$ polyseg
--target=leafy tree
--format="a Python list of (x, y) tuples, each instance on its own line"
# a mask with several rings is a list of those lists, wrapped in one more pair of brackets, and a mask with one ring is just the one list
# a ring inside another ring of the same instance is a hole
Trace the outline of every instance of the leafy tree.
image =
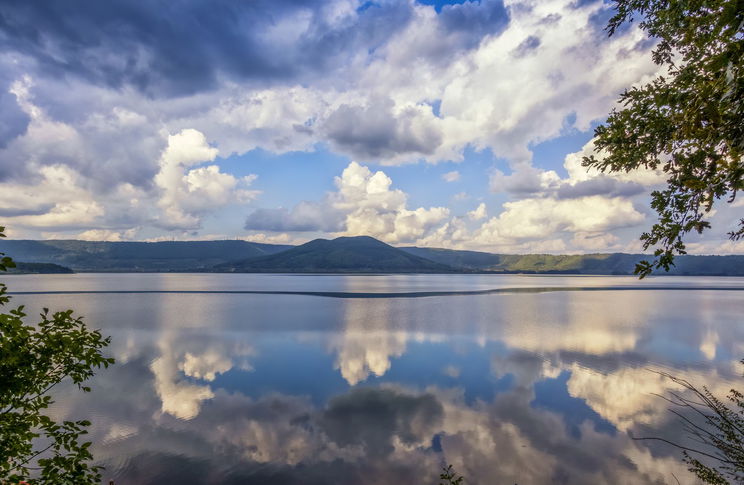
[[(652, 206), (660, 216), (650, 231), (641, 235), (644, 249), (656, 247), (654, 261), (641, 261), (636, 267), (636, 273), (643, 277), (660, 268), (669, 269), (675, 254), (685, 254), (684, 236), (692, 231), (701, 232), (711, 226), (706, 219), (716, 201), (723, 198), (732, 203), (744, 184), (744, 74), (742, 64), (744, 49), (744, 0), (615, 0), (615, 13), (606, 28), (611, 36), (625, 23), (639, 18), (641, 27), (658, 42), (653, 52), (654, 63), (667, 68), (667, 72), (646, 85), (629, 88), (620, 97), (621, 108), (613, 110), (605, 123), (595, 130), (595, 148), (607, 156), (586, 156), (582, 164), (607, 172), (629, 171), (641, 167), (660, 169), (668, 176), (666, 188), (652, 192)], [(733, 241), (744, 237), (744, 218), (737, 227), (728, 234)]]
[[(98, 330), (92, 331), (87, 328), (80, 317), (73, 316), (72, 310), (51, 313), (45, 308), (41, 314), (41, 321), (34, 325), (24, 323), (26, 314), (22, 306), (0, 314), (0, 483), (17, 483), (23, 480), (30, 484), (80, 485), (101, 483), (100, 467), (91, 465), (90, 442), (80, 442), (90, 423), (86, 420), (57, 422), (43, 412), (54, 402), (48, 392), (67, 377), (86, 393), (91, 389), (82, 384), (93, 375), (95, 369), (108, 366), (114, 362), (113, 358), (104, 357), (100, 351), (110, 343), (110, 338), (104, 338)], [(0, 252), (0, 271), (15, 266), (10, 258)], [(10, 302), (6, 286), (0, 283), (0, 307)], [(0, 227), (0, 237), (4, 237), (4, 227)]]

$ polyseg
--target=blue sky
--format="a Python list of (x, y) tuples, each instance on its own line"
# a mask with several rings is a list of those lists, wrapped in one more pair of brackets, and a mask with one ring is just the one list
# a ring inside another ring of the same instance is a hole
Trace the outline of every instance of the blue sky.
[[(88, 0), (80, 2), (2, 2), (5, 21), (0, 28), (0, 213), (11, 237), (105, 240), (215, 239), (236, 238), (262, 242), (299, 243), (318, 237), (368, 234), (395, 245), (417, 245), (505, 252), (552, 252), (639, 251), (638, 235), (653, 223), (648, 194), (665, 182), (662, 174), (646, 172), (610, 176), (584, 170), (580, 158), (593, 152), (592, 135), (626, 87), (652, 79), (658, 72), (649, 55), (652, 44), (635, 25), (608, 38), (603, 28), (612, 6), (602, 1), (545, 0), (425, 1), (394, 0), (268, 1), (245, 2), (189, 0), (177, 3), (113, 0), (105, 5)], [(742, 249), (724, 238), (735, 212), (725, 207), (713, 216), (714, 230), (691, 243), (693, 252), (736, 252)]]

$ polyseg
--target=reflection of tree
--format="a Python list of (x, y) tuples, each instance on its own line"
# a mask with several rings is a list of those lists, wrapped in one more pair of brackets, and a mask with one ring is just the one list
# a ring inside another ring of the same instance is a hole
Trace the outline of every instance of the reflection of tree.
[[(716, 398), (730, 388), (730, 382), (716, 371), (687, 371), (688, 379), (708, 382), (709, 386), (698, 389), (688, 381), (664, 372), (652, 372), (645, 368), (622, 368), (609, 372), (603, 372), (583, 366), (577, 362), (556, 364), (552, 371), (542, 359), (533, 356), (533, 362), (523, 354), (493, 359), (494, 372), (501, 375), (508, 373), (514, 375), (519, 388), (527, 388), (558, 369), (570, 372), (566, 390), (573, 397), (580, 398), (603, 418), (630, 436), (640, 433), (649, 434), (649, 429), (666, 438), (641, 438), (669, 443), (685, 451), (685, 461), (693, 472), (706, 483), (721, 484), (744, 482), (744, 396), (735, 390), (729, 391), (728, 402)], [(658, 449), (652, 454), (649, 449), (629, 444), (623, 453), (637, 465), (652, 468), (666, 461), (669, 474), (685, 475), (674, 459), (657, 457)], [(669, 418), (666, 402), (673, 404), (672, 411), (682, 419), (683, 428)], [(664, 402), (658, 396), (669, 396)], [(582, 429), (582, 433), (592, 432), (587, 429)]]
[[(59, 420), (49, 408), (55, 403), (51, 390), (58, 390), (61, 383), (70, 382), (85, 393), (91, 391), (87, 381), (93, 377), (96, 371), (114, 363), (114, 359), (103, 355), (103, 351), (109, 344), (112, 338), (103, 336), (99, 330), (92, 330), (71, 310), (51, 312), (45, 307), (40, 315), (42, 320), (28, 324), (23, 305), (0, 314), (0, 483), (25, 483), (44, 484), (69, 483), (93, 485), (101, 481), (100, 466), (91, 465), (93, 458), (89, 448), (93, 442), (82, 442), (91, 423), (87, 420)], [(0, 252), (0, 272), (16, 266), (12, 259)], [(11, 302), (5, 284), (0, 283), (0, 308)], [(0, 226), (0, 237), (5, 237), (4, 227)]]
[(725, 485), (731, 483), (744, 483), (744, 394), (734, 389), (730, 390), (727, 397), (729, 404), (721, 400), (705, 386), (699, 389), (688, 381), (665, 372), (657, 372), (661, 376), (670, 380), (682, 388), (682, 392), (669, 392), (667, 397), (662, 397), (673, 407), (669, 410), (679, 418), (688, 437), (692, 443), (688, 445), (658, 437), (638, 438), (640, 440), (659, 440), (682, 450), (685, 462), (690, 466), (690, 470), (704, 482), (717, 485)]

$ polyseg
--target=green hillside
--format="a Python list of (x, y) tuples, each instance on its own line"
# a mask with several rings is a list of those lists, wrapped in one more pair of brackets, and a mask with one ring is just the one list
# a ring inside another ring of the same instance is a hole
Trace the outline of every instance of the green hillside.
[(263, 244), (236, 240), (208, 241), (123, 242), (112, 242), (68, 240), (0, 240), (0, 251), (18, 260), (39, 263), (51, 263), (69, 267), (76, 271), (131, 271), (158, 272), (202, 270), (224, 262), (267, 255), (284, 250), (292, 246)]
[[(210, 241), (122, 242), (95, 242), (72, 240), (50, 240), (44, 241), (0, 239), (0, 250), (18, 261), (56, 265), (60, 267), (26, 267), (23, 272), (62, 272), (66, 271), (99, 272), (174, 272), (197, 271), (226, 272), (379, 272), (425, 273), (466, 272), (626, 275), (632, 274), (636, 263), (647, 256), (621, 253), (573, 255), (527, 254), (521, 255), (413, 247), (396, 248), (370, 237), (339, 237), (331, 241), (318, 239), (300, 246), (262, 244), (236, 240)], [(676, 266), (668, 274), (662, 271), (655, 274), (727, 276), (744, 276), (744, 256), (696, 256), (686, 255), (675, 258)]]
[[(515, 255), (487, 253), (429, 248), (406, 247), (401, 249), (417, 256), (465, 270), (513, 273), (537, 273), (623, 275), (632, 275), (637, 262), (649, 257), (641, 254), (609, 253), (601, 254), (567, 255), (535, 254)], [(661, 275), (744, 276), (744, 255), (717, 256), (713, 255), (684, 255), (675, 258), (675, 266), (668, 272), (658, 270), (655, 274)]]
[(449, 266), (431, 261), (406, 252), (370, 237), (361, 236), (359, 237), (340, 237), (333, 240), (317, 239), (297, 247), (272, 255), (219, 265), (214, 269), (218, 271), (245, 272), (376, 272), (428, 273), (453, 272)]
[[(483, 269), (512, 271), (587, 274), (618, 275), (628, 275), (633, 274), (636, 263), (649, 257), (647, 255), (637, 254), (611, 253), (613, 254), (562, 255), (503, 255), (499, 264), (490, 266)], [(738, 255), (725, 256), (697, 255), (684, 255), (675, 258), (675, 266), (668, 272), (658, 270), (653, 274), (662, 275), (730, 276), (744, 276), (744, 256)]]
[(480, 270), (494, 265), (498, 265), (501, 261), (502, 255), (484, 252), (457, 250), (434, 248), (406, 247), (401, 247), (400, 249), (414, 255), (452, 267), (457, 268), (476, 270)]
[(75, 273), (71, 269), (63, 266), (51, 263), (33, 263), (19, 262), (15, 261), (16, 267), (7, 269), (9, 274), (66, 274)]

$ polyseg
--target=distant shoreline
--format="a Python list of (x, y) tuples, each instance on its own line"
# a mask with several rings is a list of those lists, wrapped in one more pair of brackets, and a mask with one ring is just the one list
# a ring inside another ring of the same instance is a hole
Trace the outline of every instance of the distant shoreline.
[(744, 291), (744, 286), (666, 286), (660, 285), (646, 286), (592, 286), (574, 287), (570, 286), (560, 287), (516, 287), (475, 290), (425, 291), (413, 292), (358, 292), (307, 291), (261, 290), (63, 290), (7, 292), (13, 295), (65, 295), (88, 294), (214, 294), (237, 295), (283, 295), (310, 296), (349, 299), (357, 298), (362, 299), (414, 298), (431, 297), (456, 296), (471, 296), (497, 294), (566, 292), (607, 291)]
[[(97, 274), (191, 274), (195, 275), (214, 274), (223, 274), (246, 275), (252, 274), (298, 276), (376, 276), (399, 275), (493, 275), (516, 276), (563, 276), (586, 277), (632, 277), (637, 275), (630, 273), (586, 273), (551, 271), (541, 272), (531, 271), (459, 271), (437, 272), (396, 272), (392, 271), (382, 272), (371, 272), (309, 271), (305, 272), (297, 271), (272, 272), (268, 271), (228, 271), (192, 270), (143, 270), (139, 271), (127, 270), (72, 270), (68, 272), (35, 272), (15, 271), (6, 273), (3, 277), (12, 276), (46, 275)], [(705, 277), (728, 278), (742, 278), (744, 275), (718, 274), (665, 273), (655, 273), (646, 278), (665, 277)]]
[[(394, 247), (368, 236), (339, 237), (333, 240), (317, 239), (299, 246), (263, 244), (239, 241), (112, 242), (67, 240), (0, 240), (0, 250), (26, 266), (18, 272), (42, 274), (63, 273), (186, 273), (296, 274), (455, 274), (490, 275), (581, 275), (632, 276), (637, 263), (652, 256), (640, 254), (614, 253), (572, 254), (503, 254), (436, 248)], [(686, 276), (744, 276), (744, 255), (683, 255), (677, 257), (669, 275)], [(668, 275), (662, 269), (654, 275)]]

